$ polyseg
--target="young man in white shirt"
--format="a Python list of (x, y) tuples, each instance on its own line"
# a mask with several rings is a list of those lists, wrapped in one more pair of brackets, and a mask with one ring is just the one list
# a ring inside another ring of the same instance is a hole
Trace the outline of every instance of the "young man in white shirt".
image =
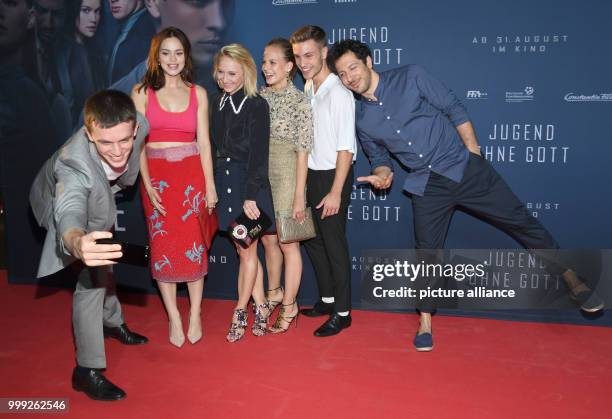
[(329, 316), (328, 320), (314, 332), (315, 336), (323, 337), (335, 335), (351, 325), (351, 274), (346, 231), (347, 212), (353, 180), (353, 164), (356, 155), (355, 108), (353, 95), (329, 69), (326, 62), (327, 50), (327, 37), (324, 30), (317, 26), (308, 25), (297, 30), (290, 38), (297, 65), (306, 81), (305, 93), (311, 100), (314, 124), (314, 146), (308, 160), (307, 203), (313, 210), (317, 236), (304, 243), (314, 268), (321, 299), (313, 308), (300, 310), (307, 317)]

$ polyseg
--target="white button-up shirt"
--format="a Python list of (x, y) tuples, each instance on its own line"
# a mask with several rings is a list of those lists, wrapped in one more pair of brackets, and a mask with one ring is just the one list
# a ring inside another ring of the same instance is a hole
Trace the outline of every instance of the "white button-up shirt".
[(348, 151), (352, 153), (355, 162), (357, 149), (355, 126), (355, 103), (353, 95), (348, 89), (343, 86), (339, 78), (334, 74), (330, 74), (319, 87), (317, 91), (313, 96), (313, 80), (308, 80), (304, 87), (304, 91), (311, 101), (314, 125), (314, 145), (308, 159), (308, 168), (312, 170), (327, 170), (336, 169), (337, 151)]
[(128, 169), (128, 165), (126, 164), (125, 168), (120, 172), (115, 171), (104, 159), (100, 158), (101, 163), (107, 178), (107, 180), (112, 181), (116, 180), (117, 179), (122, 175), (127, 172)]

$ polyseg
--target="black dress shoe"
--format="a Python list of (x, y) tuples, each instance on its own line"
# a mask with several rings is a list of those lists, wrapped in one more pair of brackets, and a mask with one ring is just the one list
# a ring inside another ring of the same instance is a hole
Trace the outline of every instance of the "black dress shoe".
[(121, 326), (113, 328), (105, 327), (103, 328), (104, 336), (114, 338), (118, 340), (122, 343), (128, 345), (135, 345), (144, 344), (148, 342), (147, 338), (130, 330), (124, 322)]
[(301, 314), (308, 317), (315, 317), (328, 316), (334, 313), (334, 303), (326, 303), (322, 301), (318, 301), (312, 308), (307, 308), (299, 310)]
[(341, 316), (337, 313), (333, 313), (325, 323), (314, 332), (314, 335), (318, 337), (324, 337), (331, 336), (335, 335), (339, 333), (344, 329), (350, 327), (352, 320), (350, 315), (346, 316)]
[(126, 397), (126, 393), (107, 379), (100, 371), (93, 369), (76, 368), (73, 370), (72, 381), (73, 390), (84, 392), (86, 395), (95, 400), (106, 401), (115, 401), (120, 400)]

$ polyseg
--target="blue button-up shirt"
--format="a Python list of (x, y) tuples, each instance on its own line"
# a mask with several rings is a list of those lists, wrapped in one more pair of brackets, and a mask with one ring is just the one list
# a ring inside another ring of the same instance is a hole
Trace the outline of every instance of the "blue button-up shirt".
[(393, 167), (390, 156), (391, 153), (403, 164), (411, 169), (405, 181), (404, 188), (408, 192), (423, 196), (431, 171), (457, 182), (461, 181), (468, 159), (469, 153), (455, 127), (469, 121), (466, 109), (452, 91), (418, 65), (409, 65), (379, 73), (380, 79), (374, 94), (376, 101), (370, 101), (363, 97), (356, 105), (356, 122), (358, 135), (365, 153), (369, 157), (372, 168), (383, 166)]

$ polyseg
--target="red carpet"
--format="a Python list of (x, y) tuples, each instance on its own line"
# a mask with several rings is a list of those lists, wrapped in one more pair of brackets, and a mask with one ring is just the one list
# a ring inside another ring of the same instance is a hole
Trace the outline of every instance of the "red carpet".
[[(512, 322), (437, 316), (434, 326), (436, 349), (430, 353), (416, 353), (410, 344), (417, 324), (417, 316), (358, 311), (353, 313), (353, 327), (337, 336), (323, 339), (313, 337), (312, 332), (322, 321), (300, 317), (298, 328), (284, 335), (257, 338), (250, 334), (236, 344), (228, 344), (224, 338), (229, 324), (233, 302), (205, 299), (203, 306), (204, 340), (194, 346), (188, 343), (180, 350), (167, 343), (167, 324), (160, 300), (154, 295), (121, 295), (126, 319), (131, 328), (148, 336), (151, 343), (140, 347), (126, 347), (115, 341), (107, 341), (108, 377), (127, 391), (129, 397), (119, 402), (95, 402), (71, 389), (70, 378), (74, 356), (70, 326), (71, 294), (66, 290), (9, 285), (3, 277), (0, 281), (0, 325), (3, 337), (0, 349), (0, 397), (69, 397), (70, 403), (69, 418), (179, 418), (183, 417), (332, 418), (576, 418), (610, 417), (612, 378), (612, 332), (606, 328)], [(183, 313), (187, 311), (188, 299), (180, 298)]]

